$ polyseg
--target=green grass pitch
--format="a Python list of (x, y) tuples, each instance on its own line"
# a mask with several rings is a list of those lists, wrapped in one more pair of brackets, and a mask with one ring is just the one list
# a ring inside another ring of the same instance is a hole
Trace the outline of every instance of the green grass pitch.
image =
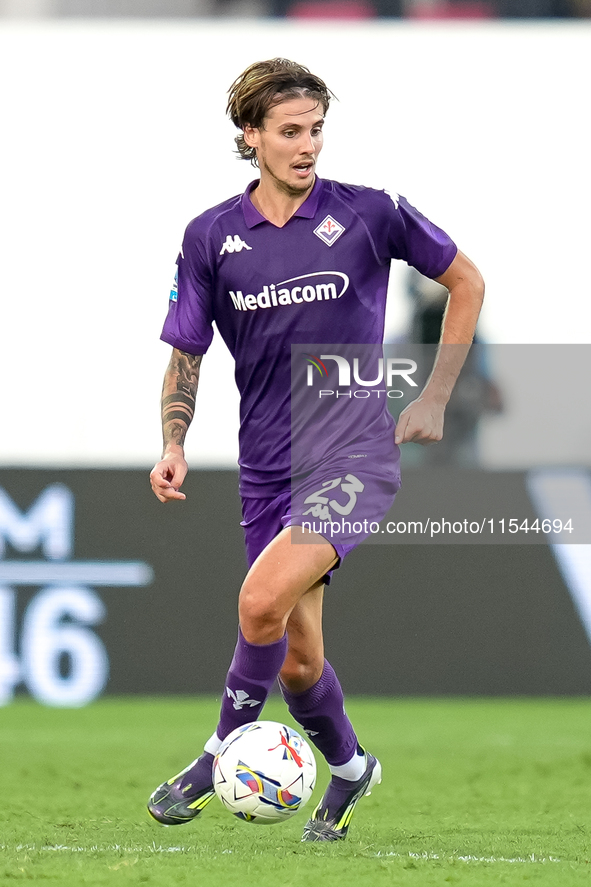
[[(362, 739), (383, 762), (384, 782), (358, 804), (347, 841), (329, 845), (302, 845), (299, 841), (306, 814), (324, 789), (328, 771), (319, 760), (319, 780), (312, 803), (290, 821), (277, 826), (253, 826), (232, 818), (215, 799), (196, 823), (165, 829), (150, 820), (144, 806), (152, 789), (195, 757), (217, 721), (218, 703), (215, 699), (105, 699), (81, 710), (46, 709), (24, 699), (0, 710), (0, 771), (2, 775), (2, 802), (0, 806), (0, 886), (32, 882), (60, 885), (238, 885), (242, 887), (380, 887), (384, 885), (561, 885), (575, 887), (591, 880), (591, 706), (587, 700), (434, 700), (350, 699), (347, 706)], [(271, 698), (264, 717), (291, 723), (279, 698)]]

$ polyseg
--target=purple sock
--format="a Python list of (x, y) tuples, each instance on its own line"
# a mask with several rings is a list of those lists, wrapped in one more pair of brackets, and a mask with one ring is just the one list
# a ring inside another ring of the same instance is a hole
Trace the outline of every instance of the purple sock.
[(214, 755), (204, 752), (193, 764), (188, 767), (184, 774), (179, 787), (183, 790), (192, 789), (199, 790), (211, 785), (213, 781), (212, 774)]
[(267, 645), (257, 645), (247, 642), (239, 630), (238, 641), (226, 680), (221, 707), (220, 720), (216, 731), (219, 738), (223, 739), (236, 728), (257, 719), (264, 706), (269, 692), (278, 675), (286, 656), (288, 643), (286, 634), (279, 640)]
[(335, 766), (340, 766), (350, 761), (357, 751), (358, 743), (354, 729), (344, 710), (344, 699), (342, 689), (335, 672), (329, 662), (325, 660), (323, 673), (317, 683), (303, 693), (295, 694), (290, 692), (280, 683), (281, 691), (291, 714), (297, 722), (301, 724), (311, 741), (324, 756), (328, 763)]

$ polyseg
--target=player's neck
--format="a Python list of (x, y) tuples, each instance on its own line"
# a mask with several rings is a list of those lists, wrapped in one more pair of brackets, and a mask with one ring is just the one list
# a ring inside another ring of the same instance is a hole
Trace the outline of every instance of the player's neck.
[(283, 227), (306, 200), (312, 191), (313, 185), (303, 193), (294, 194), (283, 188), (277, 182), (261, 177), (259, 184), (250, 194), (250, 199), (257, 210), (269, 221), (277, 227)]

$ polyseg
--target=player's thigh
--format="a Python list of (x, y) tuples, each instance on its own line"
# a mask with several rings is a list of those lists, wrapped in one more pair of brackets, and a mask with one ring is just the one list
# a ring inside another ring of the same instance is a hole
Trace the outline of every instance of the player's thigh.
[(239, 604), (240, 621), (263, 619), (282, 622), (287, 626), (287, 621), (296, 605), (306, 593), (318, 583), (337, 561), (337, 554), (329, 541), (314, 534), (303, 534), (301, 528), (297, 526), (284, 528), (266, 547), (250, 568), (240, 593)]
[(376, 458), (355, 464), (354, 469), (342, 459), (328, 462), (320, 466), (293, 488), (290, 521), (292, 525), (298, 524), (307, 530), (320, 534), (331, 542), (342, 563), (346, 555), (372, 534), (380, 532), (380, 522), (389, 511), (400, 485), (397, 459), (391, 454), (385, 453), (382, 461)]

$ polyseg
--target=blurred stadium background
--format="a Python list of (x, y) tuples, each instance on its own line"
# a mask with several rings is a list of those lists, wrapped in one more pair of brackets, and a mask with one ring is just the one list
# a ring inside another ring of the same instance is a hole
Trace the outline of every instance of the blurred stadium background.
[[(588, 0), (242, 0), (0, 0), (0, 106), (4, 125), (0, 276), (3, 304), (0, 351), (2, 432), (0, 439), (0, 701), (24, 692), (49, 705), (83, 705), (102, 693), (218, 693), (234, 637), (236, 597), (244, 569), (236, 481), (237, 394), (223, 344), (216, 342), (205, 360), (197, 413), (187, 448), (191, 469), (185, 505), (163, 509), (150, 495), (146, 474), (160, 452), (159, 393), (169, 348), (157, 340), (167, 305), (169, 284), (184, 225), (202, 210), (243, 189), (255, 173), (232, 157), (233, 126), (224, 119), (225, 92), (236, 75), (253, 59), (282, 55), (300, 60), (323, 76), (340, 100), (331, 106), (320, 175), (401, 192), (452, 235), (484, 272), (488, 293), (479, 336), (487, 344), (487, 378), (498, 392), (494, 408), (477, 410), (478, 442), (467, 461), (433, 466), (409, 451), (405, 484), (407, 500), (448, 502), (467, 509), (490, 501), (506, 519), (545, 516), (563, 496), (583, 522), (590, 520), (591, 419), (586, 385), (589, 363), (589, 285), (583, 267), (588, 248), (588, 87), (591, 71), (591, 8)], [(336, 579), (327, 602), (327, 645), (349, 693), (433, 694), (587, 694), (591, 689), (591, 537), (581, 544), (524, 544), (363, 546)], [(387, 336), (394, 341), (408, 335), (416, 303), (406, 270), (393, 268)], [(200, 651), (193, 667), (180, 672), (154, 653), (163, 623), (180, 645)]]

